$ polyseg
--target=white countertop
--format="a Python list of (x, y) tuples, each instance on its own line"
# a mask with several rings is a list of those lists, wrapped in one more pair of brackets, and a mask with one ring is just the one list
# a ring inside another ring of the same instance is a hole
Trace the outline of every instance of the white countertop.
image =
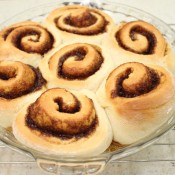
[[(175, 175), (175, 130), (171, 130), (167, 135), (162, 137), (160, 141), (149, 147), (140, 152), (126, 158), (122, 161), (117, 163), (112, 163), (107, 166), (105, 170), (101, 175), (146, 175), (150, 174), (157, 175)], [(44, 175), (44, 173), (38, 168), (34, 159), (27, 157), (24, 155), (11, 150), (4, 144), (0, 142), (0, 175)], [(113, 1), (129, 5), (141, 9), (150, 13), (160, 18), (167, 23), (171, 25), (175, 29), (175, 0), (148, 0), (144, 1), (134, 0), (125, 0), (121, 1), (117, 0), (113, 0)], [(58, 2), (58, 0), (4, 0), (0, 0), (0, 23), (13, 16), (13, 15), (23, 11), (29, 8), (37, 6), (43, 4), (53, 2)], [(100, 2), (100, 0), (95, 1)]]

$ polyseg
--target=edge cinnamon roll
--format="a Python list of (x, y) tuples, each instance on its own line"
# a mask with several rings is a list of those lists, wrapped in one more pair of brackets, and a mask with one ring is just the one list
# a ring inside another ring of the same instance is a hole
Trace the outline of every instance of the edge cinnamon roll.
[(169, 62), (173, 62), (173, 60), (175, 57), (170, 54), (171, 50), (170, 46), (167, 43), (165, 39), (158, 29), (151, 24), (147, 23), (148, 22), (137, 20), (139, 21), (123, 22), (113, 28), (110, 34), (104, 39), (103, 44), (103, 45), (111, 50), (111, 55), (114, 61), (117, 66), (123, 63), (128, 62), (140, 62), (146, 64), (158, 64), (167, 67), (171, 67), (169, 63)]
[(98, 99), (102, 106), (106, 108), (106, 112), (110, 119), (114, 134), (114, 140), (122, 144), (130, 144), (135, 142), (142, 138), (147, 136), (154, 132), (163, 124), (169, 119), (172, 114), (174, 110), (175, 104), (175, 85), (174, 80), (170, 72), (169, 72), (161, 66), (151, 65), (148, 66), (141, 63), (133, 62), (129, 62), (121, 65), (112, 71), (108, 77), (103, 83), (97, 92)]
[(38, 23), (30, 21), (24, 21), (26, 22), (21, 22), (8, 27), (0, 31), (0, 60), (20, 61), (34, 66), (37, 67), (39, 61), (43, 56), (45, 54), (52, 50), (55, 46), (59, 44), (61, 40), (58, 36), (56, 40), (54, 37), (47, 29), (43, 27)]
[(90, 91), (78, 92), (71, 92), (64, 89), (54, 88), (56, 89), (50, 89), (45, 92), (35, 101), (23, 108), (16, 118), (13, 124), (13, 132), (16, 138), (22, 143), (29, 147), (48, 154), (75, 156), (88, 156), (97, 155), (105, 151), (109, 146), (112, 140), (112, 130), (107, 117), (104, 111), (100, 106), (95, 100), (95, 96)]
[(48, 82), (48, 87), (59, 87), (78, 90), (83, 88), (88, 89), (95, 91), (98, 87), (101, 82), (104, 78), (110, 71), (113, 67), (112, 61), (107, 50), (102, 48), (98, 45), (93, 45), (85, 43), (75, 43), (67, 45), (62, 45), (52, 56), (48, 56), (41, 60), (39, 67), (41, 71), (43, 76)]
[(74, 42), (80, 42), (85, 41), (89, 43), (95, 43), (95, 42), (99, 43), (106, 33), (110, 31), (114, 23), (111, 17), (106, 14), (100, 10), (94, 8), (90, 8), (85, 6), (77, 5), (71, 5), (63, 7), (62, 7), (55, 10), (50, 13), (44, 22), (45, 27), (47, 27), (53, 34), (58, 32), (64, 41), (70, 40), (74, 40)]
[(0, 125), (4, 127), (10, 127), (15, 116), (23, 106), (32, 100), (37, 98), (45, 89), (45, 83), (46, 83), (38, 69), (20, 62), (6, 61), (1, 61), (0, 64)]

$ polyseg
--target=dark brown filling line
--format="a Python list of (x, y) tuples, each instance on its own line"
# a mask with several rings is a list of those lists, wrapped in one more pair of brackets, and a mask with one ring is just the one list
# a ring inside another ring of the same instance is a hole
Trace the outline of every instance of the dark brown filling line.
[(83, 80), (87, 78), (92, 75), (99, 70), (104, 60), (104, 59), (100, 51), (96, 50), (100, 56), (100, 58), (102, 58), (99, 63), (94, 65), (90, 70), (85, 72), (85, 70), (83, 74), (77, 74), (75, 73), (74, 75), (66, 74), (62, 71), (62, 68), (65, 61), (70, 57), (75, 56), (77, 57), (76, 61), (84, 60), (82, 59), (84, 58), (86, 54), (86, 50), (83, 47), (75, 50), (73, 50), (67, 53), (61, 57), (59, 62), (58, 65), (58, 76), (64, 79), (71, 80), (76, 80), (74, 79)]
[(5, 32), (2, 36), (5, 42), (5, 40), (6, 40), (8, 36), (15, 28), (10, 28), (5, 31)]
[(84, 12), (83, 16), (79, 18), (80, 17), (74, 17), (68, 16), (68, 17), (64, 19), (64, 22), (69, 25), (75, 27), (83, 28), (84, 27), (88, 27), (96, 23), (97, 19), (90, 13), (87, 12), (89, 11), (85, 12)]
[(0, 79), (3, 80), (8, 80), (12, 78), (15, 78), (16, 76), (16, 71), (11, 69), (11, 72), (7, 73), (9, 74), (2, 72), (0, 72)]
[(55, 99), (54, 102), (58, 104), (59, 108), (59, 110), (57, 111), (64, 113), (69, 113), (73, 114), (80, 111), (81, 105), (80, 103), (74, 95), (72, 94), (74, 98), (75, 102), (75, 103), (76, 104), (71, 106), (64, 103), (62, 98), (60, 97)]
[[(46, 41), (45, 44), (44, 49), (43, 46), (38, 49), (39, 50), (34, 49), (33, 51), (32, 46), (28, 49), (25, 49), (23, 45), (21, 45), (21, 40), (23, 37), (30, 36), (36, 36), (37, 38), (35, 40), (31, 39), (29, 40), (35, 42), (39, 42), (40, 37), (41, 35), (40, 31), (25, 29), (27, 30), (23, 32), (18, 34), (15, 38), (13, 38), (14, 40), (12, 42), (16, 48), (17, 48), (25, 52), (30, 53), (37, 53), (42, 55), (46, 53), (51, 49), (53, 48), (53, 45), (55, 41), (54, 42), (54, 37), (52, 35), (47, 29), (40, 27), (38, 27), (44, 29), (49, 35), (50, 41)], [(6, 40), (8, 36), (12, 31), (16, 29), (17, 28), (11, 28), (7, 30), (3, 36), (4, 40)]]
[[(62, 27), (58, 25), (58, 22), (60, 17), (56, 18), (54, 21), (54, 22), (58, 29), (60, 29), (60, 30), (75, 34), (84, 35), (90, 35), (88, 36), (95, 35), (105, 33), (107, 30), (107, 26), (109, 23), (105, 18), (105, 17), (100, 14), (101, 13), (95, 12), (96, 13), (102, 17), (104, 22), (104, 26), (103, 24), (102, 28), (98, 28), (95, 30), (89, 30), (85, 32), (76, 31), (69, 29), (62, 28)], [(88, 27), (94, 24), (97, 20), (93, 15), (85, 15), (84, 19), (82, 16), (81, 20), (77, 18), (73, 18), (73, 20), (71, 17), (67, 17), (65, 20), (65, 23), (71, 26), (82, 28), (84, 27)]]
[(120, 74), (116, 80), (116, 86), (117, 88), (111, 92), (111, 98), (114, 98), (118, 96), (121, 97), (129, 98), (133, 98), (147, 93), (151, 91), (152, 90), (157, 87), (157, 86), (160, 82), (160, 78), (158, 74), (152, 69), (148, 68), (147, 70), (150, 77), (151, 78), (147, 81), (142, 82), (137, 86), (137, 90), (133, 93), (128, 92), (123, 88), (122, 84), (124, 80), (128, 78), (130, 73), (132, 73), (132, 69), (131, 68), (127, 68), (121, 75)]
[[(49, 137), (58, 137), (60, 139), (65, 140), (74, 138), (78, 140), (79, 139), (83, 137), (89, 137), (94, 131), (95, 133), (96, 127), (97, 127), (99, 123), (98, 121), (98, 117), (96, 116), (91, 125), (88, 129), (80, 133), (76, 134), (66, 134), (62, 132), (59, 132), (51, 129), (53, 128), (49, 127), (38, 126), (30, 116), (30, 109), (32, 105), (30, 107), (29, 105), (28, 111), (25, 117), (25, 122), (26, 126), (30, 128), (31, 130), (35, 130), (39, 132), (41, 133), (39, 134), (45, 135)], [(52, 121), (54, 126), (54, 122), (56, 121)]]
[(140, 26), (135, 26), (131, 29), (130, 34), (130, 39), (131, 37), (132, 41), (135, 41), (136, 40), (135, 35), (137, 33), (142, 35), (146, 37), (148, 41), (149, 45), (147, 49), (141, 53), (136, 51), (129, 47), (128, 47), (123, 43), (121, 38), (120, 37), (120, 32), (122, 32), (122, 29), (121, 29), (116, 33), (115, 37), (119, 45), (126, 50), (139, 54), (147, 55), (154, 54), (154, 50), (156, 46), (157, 40), (154, 34), (149, 31), (148, 31), (144, 28), (143, 28)]
[[(36, 76), (36, 79), (34, 84), (33, 87), (23, 92), (18, 91), (20, 92), (18, 93), (13, 93), (6, 95), (8, 94), (0, 94), (0, 97), (7, 99), (14, 99), (20, 97), (29, 93), (34, 92), (42, 88), (42, 86), (46, 84), (46, 80), (43, 78), (41, 73), (39, 69), (37, 68), (33, 68), (35, 67), (30, 66), (34, 72)], [(1, 76), (0, 74), (0, 79), (7, 79), (10, 77), (4, 77), (3, 75)], [(20, 87), (16, 86), (17, 89)]]

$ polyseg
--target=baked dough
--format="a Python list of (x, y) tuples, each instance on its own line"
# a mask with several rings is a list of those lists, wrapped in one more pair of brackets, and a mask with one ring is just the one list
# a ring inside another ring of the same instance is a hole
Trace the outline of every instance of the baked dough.
[(20, 62), (7, 61), (4, 61), (0, 62), (0, 125), (6, 128), (12, 126), (12, 122), (14, 118), (21, 108), (32, 100), (36, 99), (41, 93), (45, 91), (45, 81), (42, 77), (38, 70), (32, 67)]
[(59, 45), (61, 41), (60, 37), (54, 38), (54, 36), (50, 32), (38, 23), (30, 21), (24, 21), (26, 22), (21, 22), (10, 26), (0, 31), (0, 61), (5, 60), (18, 61), (37, 67), (41, 58), (55, 47)]
[(71, 41), (78, 42), (85, 42), (93, 44), (96, 43), (100, 43), (102, 39), (111, 29), (114, 24), (112, 18), (100, 10), (94, 8), (90, 8), (85, 6), (77, 5), (71, 5), (67, 6), (56, 9), (49, 14), (45, 20), (43, 24), (46, 28), (47, 28), (54, 34), (55, 34), (59, 33), (63, 40), (63, 42)]
[(139, 63), (134, 62), (130, 63), (125, 63), (114, 69), (103, 83), (97, 92), (97, 96), (98, 100), (103, 107), (105, 107), (107, 114), (110, 119), (114, 134), (114, 140), (122, 144), (131, 144), (149, 135), (154, 132), (162, 125), (171, 117), (174, 110), (175, 104), (175, 87), (174, 80), (170, 72), (162, 67), (153, 65), (146, 65)]
[(88, 89), (94, 91), (97, 89), (104, 78), (113, 68), (113, 63), (110, 57), (107, 49), (103, 48), (99, 45), (93, 45), (85, 43), (72, 43), (74, 44), (63, 45), (52, 55), (50, 55), (41, 60), (39, 67), (41, 71), (43, 76), (48, 82), (48, 88), (59, 87), (69, 89), (79, 90), (83, 88)]
[(29, 147), (45, 153), (50, 155), (71, 156), (92, 156), (97, 155), (103, 152), (108, 148), (112, 141), (112, 130), (108, 119), (104, 111), (96, 101), (95, 99), (95, 95), (89, 91), (71, 92), (64, 89), (54, 88), (56, 89), (50, 89), (43, 93), (38, 99), (28, 106), (24, 107), (20, 113), (17, 116), (13, 124), (13, 132), (15, 136), (20, 142)]
[(162, 66), (167, 68), (171, 71), (175, 72), (175, 57), (171, 48), (171, 47), (157, 28), (147, 22), (138, 20), (139, 21), (123, 22), (119, 24), (114, 27), (113, 28), (109, 35), (104, 38), (103, 43), (102, 45), (110, 50), (110, 53), (113, 60), (116, 66), (120, 65), (127, 62), (138, 62), (146, 64), (153, 64)]

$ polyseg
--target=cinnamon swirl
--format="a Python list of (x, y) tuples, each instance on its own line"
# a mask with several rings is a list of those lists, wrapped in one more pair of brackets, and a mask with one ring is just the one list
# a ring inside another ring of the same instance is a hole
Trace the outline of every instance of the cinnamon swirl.
[(31, 21), (26, 21), (24, 22), (18, 23), (8, 27), (0, 31), (0, 60), (20, 61), (34, 66), (37, 67), (39, 61), (43, 56), (45, 54), (52, 50), (54, 46), (58, 45), (60, 42), (60, 38), (55, 39), (51, 33), (46, 29), (39, 24)]
[(33, 67), (20, 62), (7, 61), (3, 61), (1, 62), (0, 63), (0, 125), (4, 127), (9, 127), (12, 125), (12, 121), (15, 116), (19, 110), (27, 103), (31, 101), (29, 100), (35, 99), (45, 90), (44, 83), (45, 85), (45, 80), (43, 79), (41, 74), (39, 70)]
[(44, 22), (45, 27), (47, 27), (54, 34), (58, 32), (64, 41), (70, 40), (74, 40), (74, 42), (80, 42), (85, 41), (88, 43), (93, 43), (100, 42), (102, 38), (106, 35), (106, 33), (110, 31), (114, 23), (110, 16), (109, 16), (100, 10), (79, 5), (71, 5), (60, 8), (59, 8), (50, 13)]
[(103, 49), (98, 45), (93, 45), (85, 43), (73, 43), (75, 44), (64, 45), (59, 48), (57, 52), (50, 56), (45, 57), (40, 63), (39, 67), (41, 71), (43, 76), (48, 82), (48, 87), (60, 87), (68, 89), (75, 89), (75, 90), (84, 88), (89, 89), (95, 91), (98, 87), (101, 82), (104, 78), (110, 71), (114, 67), (111, 58), (110, 58), (107, 50)]
[[(114, 27), (109, 35), (104, 39), (103, 44), (103, 45), (111, 50), (111, 55), (114, 61), (117, 66), (126, 62), (140, 62), (146, 64), (158, 64), (162, 66), (169, 67), (173, 62), (174, 56), (170, 55), (170, 47), (167, 43), (165, 39), (158, 29), (152, 25), (144, 21), (137, 21), (127, 22), (129, 23), (124, 22)], [(171, 62), (170, 64), (168, 63)]]
[(98, 99), (102, 106), (106, 107), (106, 111), (110, 119), (114, 134), (114, 140), (119, 142), (122, 144), (130, 144), (138, 140), (147, 136), (158, 129), (161, 125), (167, 121), (173, 111), (175, 104), (175, 87), (174, 80), (171, 74), (167, 70), (162, 67), (153, 65), (149, 66), (140, 63), (132, 62), (121, 65), (112, 71), (111, 73), (100, 88), (97, 93)]
[(16, 138), (22, 143), (31, 148), (50, 154), (60, 155), (79, 156), (90, 156), (99, 154), (103, 152), (107, 149), (110, 144), (112, 140), (112, 130), (104, 111), (95, 100), (94, 94), (90, 93), (89, 91), (79, 92), (71, 92), (64, 89), (54, 88), (56, 89), (50, 89), (45, 92), (35, 101), (29, 105), (23, 108), (21, 112), (17, 116), (13, 124), (13, 132)]

